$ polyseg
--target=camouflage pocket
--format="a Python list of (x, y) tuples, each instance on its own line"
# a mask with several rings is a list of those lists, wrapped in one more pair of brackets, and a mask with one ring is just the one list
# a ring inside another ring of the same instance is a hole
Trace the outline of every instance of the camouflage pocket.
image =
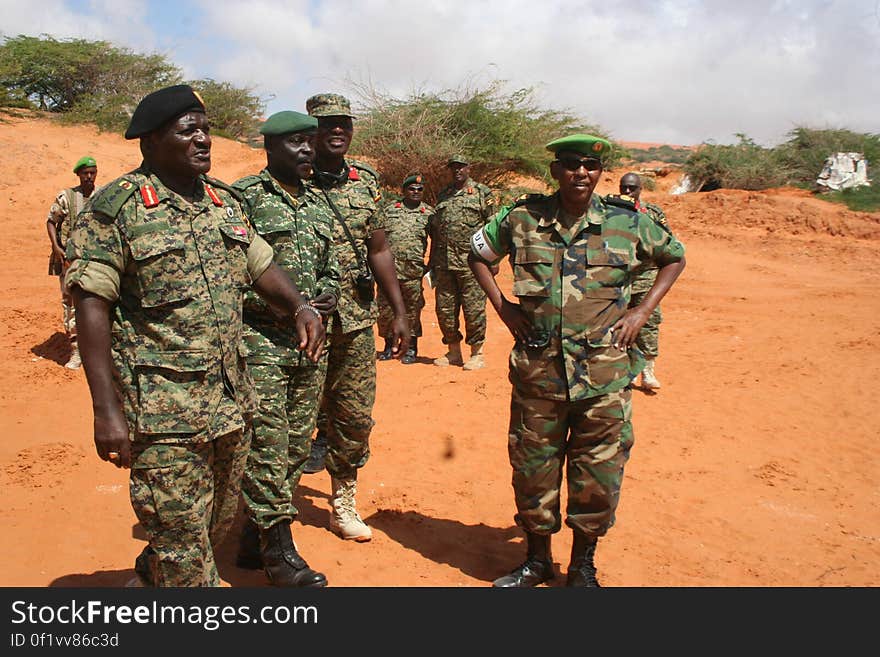
[(138, 391), (138, 400), (136, 412), (138, 432), (144, 434), (179, 433), (195, 433), (206, 429), (210, 418), (220, 401), (223, 386), (211, 384), (208, 379), (207, 364), (203, 352), (151, 352), (137, 355), (134, 362)]
[(134, 260), (141, 293), (141, 304), (145, 307), (155, 307), (191, 298), (190, 280), (186, 273), (185, 244), (181, 235), (165, 231), (157, 231), (139, 235), (129, 240), (129, 247)]
[(552, 247), (535, 245), (526, 245), (516, 250), (513, 265), (514, 278), (513, 287), (513, 294), (518, 297), (550, 297), (556, 258), (556, 249)]

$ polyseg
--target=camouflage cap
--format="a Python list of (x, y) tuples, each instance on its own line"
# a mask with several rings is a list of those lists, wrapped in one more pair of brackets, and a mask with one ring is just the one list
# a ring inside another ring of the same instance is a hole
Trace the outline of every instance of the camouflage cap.
[(84, 167), (88, 167), (97, 166), (96, 162), (94, 158), (90, 156), (83, 156), (76, 162), (73, 168), (73, 173), (77, 173), (80, 169)]
[(593, 157), (601, 160), (610, 153), (612, 146), (610, 142), (603, 138), (587, 134), (574, 134), (551, 141), (545, 145), (546, 149), (554, 153), (561, 151), (570, 151)]
[(453, 154), (447, 161), (447, 166), (454, 164), (461, 164), (466, 166), (470, 164), (468, 160), (464, 155), (460, 154)]
[(316, 117), (327, 116), (346, 116), (352, 118), (358, 118), (352, 113), (349, 100), (342, 95), (329, 93), (313, 95), (306, 102), (306, 109), (309, 115)]
[(414, 172), (407, 175), (404, 179), (402, 183), (402, 188), (405, 189), (409, 185), (414, 183), (419, 184), (423, 184), (424, 180), (422, 173)]
[(309, 115), (294, 111), (281, 111), (271, 115), (263, 124), (258, 131), (264, 135), (276, 135), (310, 131), (314, 131), (317, 127), (317, 119)]

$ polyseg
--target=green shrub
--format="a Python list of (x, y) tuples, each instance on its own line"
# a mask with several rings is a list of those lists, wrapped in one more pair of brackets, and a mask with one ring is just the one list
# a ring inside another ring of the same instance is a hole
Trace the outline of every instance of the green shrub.
[(880, 188), (870, 187), (862, 187), (826, 193), (821, 195), (822, 199), (834, 202), (843, 203), (851, 210), (867, 212), (873, 212), (880, 211)]
[(720, 145), (704, 143), (688, 157), (683, 166), (684, 171), (694, 183), (695, 189), (704, 191), (721, 188), (752, 190), (761, 190), (786, 184), (791, 177), (790, 172), (780, 161), (776, 151), (762, 147), (745, 135), (738, 133), (739, 143), (734, 145)]
[(782, 166), (790, 173), (789, 184), (807, 187), (811, 189), (815, 188), (815, 181), (822, 169), (826, 158), (836, 152), (858, 152), (864, 154), (870, 164), (880, 164), (880, 135), (856, 133), (845, 129), (812, 129), (804, 127), (797, 127), (788, 134), (789, 139), (776, 149)]

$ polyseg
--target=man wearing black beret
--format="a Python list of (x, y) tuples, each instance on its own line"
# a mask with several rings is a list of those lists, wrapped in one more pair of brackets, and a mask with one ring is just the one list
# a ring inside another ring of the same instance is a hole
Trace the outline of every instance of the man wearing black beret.
[(139, 584), (161, 586), (218, 586), (220, 582), (213, 550), (228, 530), (237, 508), (241, 477), (248, 452), (255, 398), (241, 349), (243, 291), (252, 286), (297, 331), (298, 347), (313, 361), (320, 359), (325, 335), (319, 312), (311, 306), (272, 259), (272, 248), (255, 232), (242, 209), (237, 191), (206, 175), (211, 166), (210, 127), (204, 104), (190, 86), (178, 84), (147, 95), (136, 108), (125, 136), (139, 139), (143, 164), (95, 193), (74, 225), (65, 253), (71, 263), (64, 282), (75, 298), (81, 354), (93, 403), (95, 444), (100, 459), (130, 469), (130, 498), (135, 512), (150, 541), (134, 564)]

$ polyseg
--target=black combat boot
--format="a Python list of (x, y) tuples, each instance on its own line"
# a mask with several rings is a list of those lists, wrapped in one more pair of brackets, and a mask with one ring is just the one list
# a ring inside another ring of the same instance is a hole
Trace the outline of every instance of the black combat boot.
[(260, 550), (260, 536), (258, 527), (250, 518), (246, 518), (242, 528), (236, 560), (236, 564), (239, 568), (248, 569), (260, 569), (263, 565)]
[(314, 474), (324, 470), (328, 447), (326, 433), (319, 430), (312, 442), (311, 449), (309, 457), (304, 466), (304, 473)]
[(596, 569), (594, 563), (594, 556), (597, 543), (597, 539), (583, 535), (575, 531), (573, 540), (570, 563), (567, 575), (566, 587), (601, 587), (596, 578)]
[(377, 360), (381, 361), (385, 361), (393, 359), (393, 345), (391, 339), (386, 338), (385, 341), (383, 350), (377, 353)]
[(401, 359), (401, 364), (411, 364), (416, 362), (417, 357), (418, 337), (412, 337), (409, 348)]
[(525, 562), (509, 574), (499, 578), (493, 582), (493, 587), (503, 588), (508, 587), (534, 587), (540, 584), (551, 580), (554, 576), (552, 560), (550, 552), (551, 535), (542, 535), (526, 532), (527, 544), (527, 558)]
[(310, 568), (298, 553), (292, 539), (289, 521), (280, 521), (267, 530), (261, 530), (261, 554), (266, 574), (272, 584), (279, 587), (327, 587), (327, 580), (325, 575)]

